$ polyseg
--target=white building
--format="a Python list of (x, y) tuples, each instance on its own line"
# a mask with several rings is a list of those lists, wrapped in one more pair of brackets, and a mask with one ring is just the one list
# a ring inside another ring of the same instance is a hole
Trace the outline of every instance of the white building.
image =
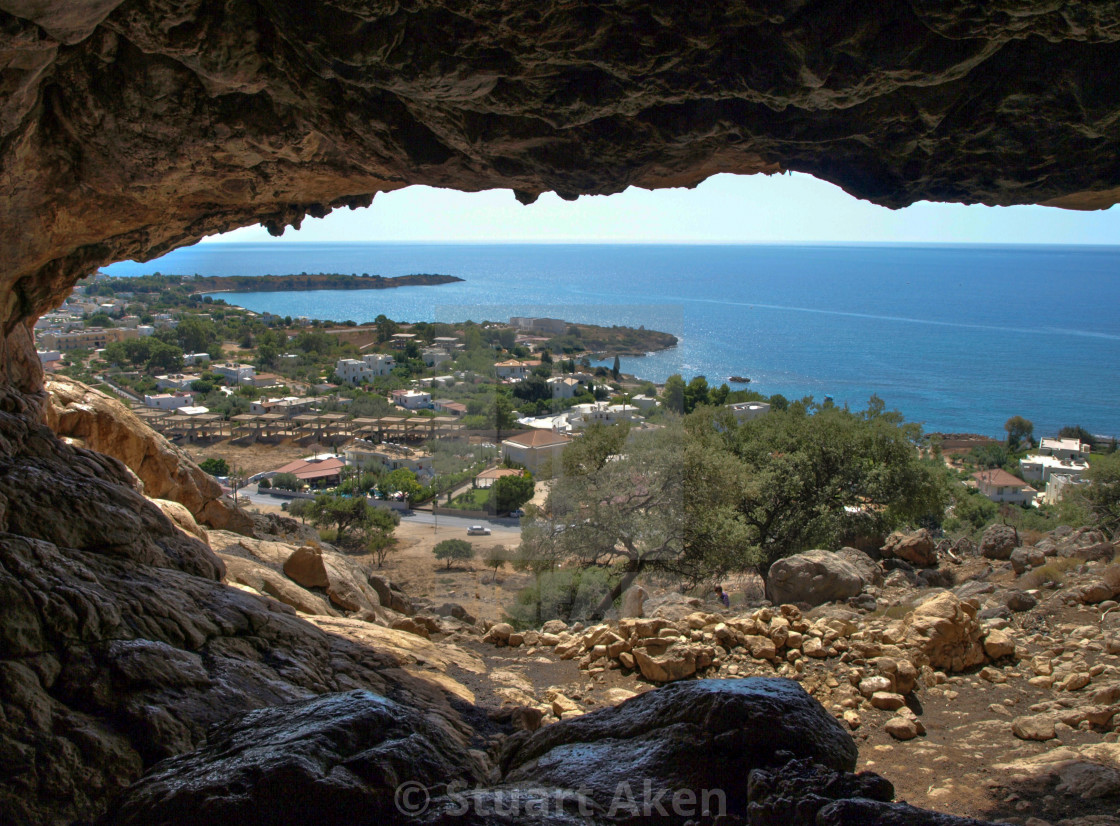
[(582, 386), (578, 380), (571, 377), (566, 377), (562, 376), (549, 378), (547, 381), (551, 389), (553, 399), (570, 399), (577, 395), (581, 392)]
[(176, 391), (189, 389), (191, 384), (199, 379), (199, 376), (180, 374), (176, 374), (160, 375), (156, 377), (158, 388)]
[(360, 359), (340, 359), (336, 364), (335, 372), (344, 382), (355, 386), (364, 382), (368, 382), (376, 377), (389, 375), (396, 363), (393, 356), (379, 353), (366, 354)]
[(631, 398), (631, 403), (638, 408), (644, 413), (656, 407), (658, 403), (656, 398), (644, 395), (639, 395)]
[(726, 406), (733, 414), (740, 424), (757, 418), (769, 412), (771, 408), (770, 404), (766, 402), (756, 401), (749, 401), (730, 404)]
[(446, 351), (441, 348), (435, 347), (425, 348), (422, 352), (422, 358), (426, 366), (431, 367), (436, 367), (451, 360), (451, 355)]
[(1043, 503), (1049, 505), (1054, 505), (1060, 502), (1065, 495), (1068, 489), (1072, 486), (1087, 484), (1087, 481), (1059, 473), (1054, 473), (1049, 478), (1047, 482), (1043, 498)]
[(1053, 455), (1028, 455), (1020, 460), (1020, 470), (1023, 479), (1048, 481), (1055, 473), (1075, 479), (1080, 479), (1089, 468), (1089, 462), (1073, 458), (1063, 458)]
[(408, 389), (410, 390), (397, 390), (392, 392), (392, 401), (396, 404), (410, 410), (429, 409), (432, 405), (432, 398), (430, 393), (422, 391)]
[(57, 350), (51, 350), (49, 351), (37, 351), (37, 354), (42, 365), (61, 360), (61, 353)]
[(225, 363), (211, 366), (210, 370), (217, 375), (221, 376), (227, 380), (230, 384), (237, 384), (250, 383), (256, 374), (256, 370), (252, 365), (240, 363), (226, 362)]
[(192, 405), (194, 401), (194, 396), (189, 393), (180, 392), (172, 394), (144, 395), (144, 402), (145, 406), (163, 410), (176, 410), (183, 407), (188, 407)]
[(568, 419), (572, 427), (581, 429), (596, 424), (609, 426), (625, 422), (637, 422), (642, 421), (638, 408), (632, 405), (620, 404), (609, 404), (605, 401), (592, 404), (577, 405), (571, 409)]
[(190, 366), (198, 364), (208, 364), (211, 359), (209, 353), (201, 353), (185, 354), (183, 358), (183, 362), (185, 366)]
[(977, 472), (972, 474), (981, 493), (994, 502), (1025, 505), (1033, 502), (1036, 492), (1022, 480), (1001, 469), (992, 469)]
[(137, 329), (138, 334), (142, 337), (150, 336), (154, 334), (155, 330), (154, 326), (150, 325), (138, 325), (136, 329)]
[(1080, 459), (1087, 460), (1091, 452), (1091, 446), (1075, 438), (1063, 439), (1050, 439), (1044, 438), (1040, 440), (1039, 453), (1065, 459)]

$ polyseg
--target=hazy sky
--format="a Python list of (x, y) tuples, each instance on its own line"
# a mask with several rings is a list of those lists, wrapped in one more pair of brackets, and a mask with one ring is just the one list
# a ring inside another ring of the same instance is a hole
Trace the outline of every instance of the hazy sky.
[[(519, 204), (508, 189), (469, 194), (420, 186), (377, 196), (368, 210), (337, 210), (323, 219), (306, 219), (299, 232), (288, 229), (279, 242), (379, 241), (606, 242), (887, 242), (1120, 244), (1120, 207), (1091, 213), (1030, 206), (1008, 208), (921, 203), (896, 212), (855, 199), (837, 187), (802, 174), (769, 176), (716, 175), (695, 188), (649, 191), (633, 188), (617, 195), (583, 197), (568, 203), (549, 193), (528, 207)], [(274, 240), (258, 225), (211, 238), (209, 242)]]

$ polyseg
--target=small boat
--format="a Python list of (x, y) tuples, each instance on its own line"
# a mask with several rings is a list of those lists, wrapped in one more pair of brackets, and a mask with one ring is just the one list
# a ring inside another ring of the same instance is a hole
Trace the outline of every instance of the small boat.
[(729, 382), (746, 384), (751, 382), (751, 378), (740, 376), (733, 376), (729, 377)]

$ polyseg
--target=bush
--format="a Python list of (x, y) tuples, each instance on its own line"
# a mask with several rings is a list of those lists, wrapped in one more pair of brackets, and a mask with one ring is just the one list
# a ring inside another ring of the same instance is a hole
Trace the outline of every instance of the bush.
[(266, 479), (261, 479), (258, 483), (258, 490), (263, 489), (271, 489), (271, 483), (269, 479), (265, 478)]
[(298, 491), (302, 489), (303, 483), (298, 477), (290, 473), (282, 473), (274, 476), (271, 481), (273, 488), (278, 489), (292, 491)]
[(520, 591), (515, 604), (508, 610), (506, 618), (516, 629), (537, 628), (550, 619), (561, 619), (566, 622), (589, 618), (598, 607), (611, 588), (610, 570), (599, 567), (565, 569), (546, 572), (538, 577), (533, 585)]
[(436, 544), (433, 550), (435, 558), (447, 562), (446, 568), (450, 569), (452, 562), (460, 560), (466, 561), (472, 559), (475, 554), (474, 546), (470, 542), (460, 539), (447, 539)]
[(227, 461), (221, 458), (208, 458), (198, 465), (205, 472), (216, 477), (229, 475), (229, 467)]

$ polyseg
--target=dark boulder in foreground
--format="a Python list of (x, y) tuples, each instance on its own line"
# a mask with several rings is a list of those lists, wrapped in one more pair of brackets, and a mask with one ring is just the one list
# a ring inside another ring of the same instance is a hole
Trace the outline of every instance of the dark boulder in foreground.
[(128, 790), (102, 821), (102, 826), (185, 826), (200, 823), (283, 826), (414, 824), (418, 826), (576, 826), (618, 826), (622, 824), (749, 824), (753, 826), (895, 826), (974, 826), (981, 822), (924, 811), (891, 801), (895, 793), (889, 781), (871, 772), (853, 773), (858, 753), (849, 733), (793, 680), (772, 678), (680, 682), (635, 697), (619, 705), (508, 738), (501, 750), (501, 769), (487, 768), (440, 719), (366, 691), (327, 695), (248, 713), (213, 730), (205, 748), (161, 762)]
[(370, 692), (358, 690), (257, 710), (216, 727), (202, 749), (163, 761), (127, 790), (101, 822), (122, 826), (194, 826), (205, 823), (245, 826), (303, 826), (398, 822), (397, 789), (407, 782), (442, 793), (451, 782), (474, 786), (481, 778), (476, 762), (442, 720)]
[(729, 813), (744, 812), (747, 804), (747, 778), (752, 769), (782, 764), (792, 758), (806, 758), (835, 770), (853, 771), (858, 756), (856, 746), (848, 732), (793, 680), (752, 677), (744, 680), (705, 680), (677, 683), (636, 697), (612, 708), (555, 724), (522, 739), (505, 757), (504, 780), (508, 784), (579, 789), (607, 812), (630, 791), (640, 804), (647, 782), (654, 791), (667, 789), (667, 800), (678, 790), (690, 790), (702, 800), (704, 791), (722, 790)]

